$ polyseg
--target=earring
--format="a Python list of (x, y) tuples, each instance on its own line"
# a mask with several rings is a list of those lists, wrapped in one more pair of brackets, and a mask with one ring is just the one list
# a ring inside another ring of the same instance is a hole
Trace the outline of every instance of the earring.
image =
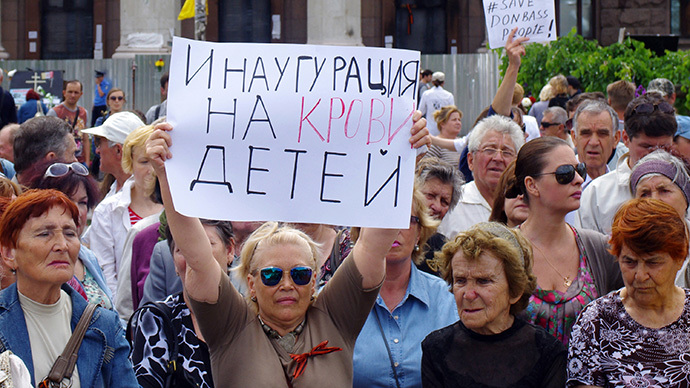
[(414, 249), (415, 252), (418, 252), (420, 248), (418, 244), (415, 244)]
[(256, 296), (251, 296), (251, 298), (250, 298), (252, 302), (256, 303), (257, 301), (257, 300)]
[(316, 295), (312, 294), (310, 300), (311, 301), (313, 302), (315, 300), (315, 296)]

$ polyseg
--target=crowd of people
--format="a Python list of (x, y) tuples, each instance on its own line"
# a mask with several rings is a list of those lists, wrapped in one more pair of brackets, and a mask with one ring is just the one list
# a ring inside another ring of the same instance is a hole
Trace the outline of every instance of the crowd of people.
[[(63, 103), (49, 110), (31, 90), (26, 103), (0, 130), (0, 379), (1, 386), (208, 387), (455, 387), (665, 387), (690, 385), (690, 272), (688, 268), (690, 184), (690, 118), (676, 114), (674, 84), (667, 79), (654, 79), (640, 96), (634, 83), (620, 79), (603, 91), (584, 91), (575, 76), (554, 75), (539, 93), (540, 101), (530, 104), (517, 80), (527, 38), (514, 38), (514, 29), (506, 42), (507, 70), (492, 101), (463, 137), (461, 106), (444, 87), (445, 73), (422, 70), (417, 90), (418, 107), (408, 139), (413, 148), (429, 148), (417, 161), (411, 209), (408, 228), (399, 230), (326, 225), (200, 219), (180, 214), (172, 201), (165, 161), (171, 158), (173, 126), (165, 121), (166, 100), (144, 113), (128, 110), (126, 95), (98, 73), (92, 115), (77, 104), (83, 92), (79, 80), (65, 82)], [(161, 78), (161, 95), (167, 93), (167, 75)]]

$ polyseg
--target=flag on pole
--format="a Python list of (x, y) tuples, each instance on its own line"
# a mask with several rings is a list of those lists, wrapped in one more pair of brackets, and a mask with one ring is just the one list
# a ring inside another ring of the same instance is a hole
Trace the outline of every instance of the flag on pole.
[(185, 0), (185, 1), (181, 10), (178, 16), (178, 20), (182, 20), (190, 18), (193, 18), (195, 15), (195, 0)]

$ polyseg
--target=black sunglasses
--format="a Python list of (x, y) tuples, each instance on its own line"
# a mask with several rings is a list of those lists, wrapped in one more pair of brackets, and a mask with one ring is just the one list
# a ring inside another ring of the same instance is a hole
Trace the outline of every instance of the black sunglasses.
[(649, 114), (653, 113), (657, 109), (662, 112), (668, 114), (674, 114), (675, 112), (674, 108), (670, 104), (666, 102), (662, 102), (658, 104), (644, 103), (639, 105), (633, 109), (633, 113), (638, 114)]
[[(275, 286), (282, 280), (284, 270), (277, 267), (268, 267), (260, 270), (260, 276), (263, 284), (270, 287)], [(301, 286), (308, 284), (311, 280), (313, 271), (310, 267), (302, 266), (295, 267), (290, 270), (290, 275), (294, 284)]]
[(559, 124), (561, 123), (552, 123), (544, 121), (542, 121), (541, 124), (542, 127), (547, 128), (551, 126), (561, 125)]
[(584, 179), (586, 179), (586, 167), (585, 163), (578, 163), (576, 166), (568, 164), (557, 167), (556, 172), (540, 173), (533, 176), (551, 175), (551, 174), (555, 175), (556, 181), (560, 184), (565, 185), (571, 183), (575, 177), (575, 171)]
[(124, 97), (122, 96), (112, 96), (108, 99), (115, 101), (116, 100), (124, 100)]
[(516, 185), (518, 184), (513, 184), (509, 186), (505, 189), (504, 196), (507, 199), (512, 199), (516, 198), (523, 193), (521, 192), (520, 188)]

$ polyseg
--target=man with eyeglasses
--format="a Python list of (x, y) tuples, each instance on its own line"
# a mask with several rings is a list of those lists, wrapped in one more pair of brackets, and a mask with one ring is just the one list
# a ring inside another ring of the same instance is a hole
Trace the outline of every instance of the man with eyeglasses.
[(514, 121), (502, 116), (494, 115), (479, 122), (470, 133), (468, 140), (468, 165), (474, 176), (474, 180), (462, 186), (462, 193), (460, 201), (454, 209), (447, 213), (439, 227), (438, 231), (451, 240), (460, 232), (468, 229), (476, 223), (488, 221), (492, 209), (490, 204), (493, 203), (494, 193), (501, 175), (506, 168), (516, 157), (519, 150), (524, 143), (524, 135), (521, 129)]
[(605, 234), (610, 234), (613, 218), (620, 205), (633, 197), (629, 187), (629, 179), (632, 167), (643, 157), (659, 147), (671, 147), (677, 126), (673, 107), (657, 93), (647, 93), (631, 102), (626, 109), (624, 119), (625, 132), (623, 134), (623, 141), (629, 149), (629, 153), (619, 159), (616, 169), (592, 181), (590, 185), (582, 193), (580, 209), (576, 213), (575, 224), (584, 228), (596, 230)]
[(140, 127), (145, 125), (141, 119), (135, 114), (131, 112), (126, 111), (116, 113), (111, 115), (99, 126), (83, 130), (82, 132), (89, 135), (93, 135), (96, 146), (96, 153), (100, 155), (100, 169), (103, 173), (112, 175), (115, 179), (109, 191), (106, 195), (106, 198), (111, 196), (120, 191), (131, 174), (127, 173), (123, 170), (121, 162), (122, 160), (123, 144), (126, 138), (131, 132)]

